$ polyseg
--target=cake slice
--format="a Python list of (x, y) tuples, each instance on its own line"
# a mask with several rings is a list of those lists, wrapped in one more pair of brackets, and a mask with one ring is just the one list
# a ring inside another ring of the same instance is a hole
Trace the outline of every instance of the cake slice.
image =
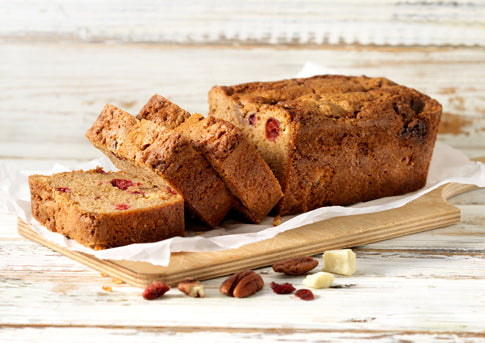
[(337, 75), (324, 75), (309, 78), (293, 79), (271, 82), (255, 82), (231, 86), (214, 86), (209, 93), (209, 116), (226, 120), (240, 128), (272, 170), (280, 183), (284, 196), (277, 205), (277, 213), (284, 214), (303, 212), (325, 205), (344, 205), (414, 191), (424, 186), (441, 116), (441, 105), (435, 100), (413, 89), (402, 86), (383, 78), (356, 77)]
[(190, 113), (186, 111), (159, 94), (154, 94), (149, 100), (142, 108), (136, 118), (140, 120), (142, 119), (149, 120), (153, 121), (170, 129), (174, 129), (176, 127), (181, 124), (190, 117)]
[(194, 114), (182, 124), (176, 127), (175, 131), (188, 138), (195, 149), (201, 153), (210, 163), (224, 181), (226, 185), (239, 202), (235, 207), (237, 211), (244, 215), (250, 222), (260, 223), (283, 196), (279, 183), (268, 166), (259, 155), (254, 147), (243, 134), (241, 130), (225, 120), (213, 118), (205, 118), (199, 114)]
[(118, 168), (132, 175), (136, 175), (149, 180), (156, 185), (163, 185), (167, 182), (176, 191), (182, 195), (189, 210), (212, 228), (216, 227), (224, 218), (235, 202), (234, 198), (223, 182), (202, 155), (195, 150), (187, 139), (180, 134), (148, 120), (140, 120), (108, 103), (86, 135), (93, 145), (107, 155)]
[(184, 235), (184, 205), (182, 197), (170, 190), (168, 185), (156, 186), (139, 178), (135, 178), (123, 172), (105, 172), (99, 166), (96, 170), (67, 172), (50, 175), (32, 175), (28, 178), (31, 195), (32, 213), (34, 218), (51, 231), (60, 233), (79, 242), (83, 245), (97, 249), (114, 247), (137, 243), (155, 242), (171, 237)]
[(143, 108), (137, 118), (151, 120), (161, 125), (172, 128), (190, 141), (193, 147), (206, 158), (238, 201), (235, 205), (235, 209), (251, 222), (258, 223), (264, 218), (282, 197), (281, 187), (272, 172), (253, 146), (244, 135), (241, 130), (225, 120), (213, 118), (208, 119), (199, 114), (193, 114), (190, 118), (186, 116), (187, 112), (160, 95), (154, 95)]

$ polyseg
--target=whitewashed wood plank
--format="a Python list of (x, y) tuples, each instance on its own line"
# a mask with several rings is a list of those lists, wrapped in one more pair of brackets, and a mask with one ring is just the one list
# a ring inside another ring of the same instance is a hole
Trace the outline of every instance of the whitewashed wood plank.
[(19, 342), (24, 343), (55, 342), (85, 343), (88, 336), (91, 343), (102, 343), (115, 341), (119, 343), (132, 342), (155, 342), (168, 341), (172, 343), (187, 342), (216, 343), (239, 342), (263, 342), (268, 343), (275, 342), (346, 342), (353, 343), (361, 341), (381, 343), (390, 342), (431, 342), (438, 341), (444, 343), (455, 343), (459, 342), (476, 343), (483, 342), (484, 334), (469, 332), (453, 332), (447, 333), (428, 331), (403, 332), (387, 330), (361, 330), (357, 322), (353, 330), (297, 330), (284, 328), (263, 330), (255, 328), (204, 328), (192, 327), (188, 328), (174, 327), (143, 328), (138, 326), (128, 327), (72, 327), (68, 326), (62, 327), (3, 327), (0, 333), (0, 337), (2, 341), (14, 343)]
[(7, 213), (6, 210), (2, 210), (1, 212), (0, 210), (0, 240), (21, 239), (21, 236), (15, 233), (16, 221), (16, 216)]
[[(224, 278), (205, 281), (207, 298), (195, 299), (186, 296), (174, 289), (157, 301), (149, 302), (142, 299), (141, 290), (125, 285), (117, 285), (80, 265), (54, 253), (46, 253), (45, 248), (27, 242), (1, 242), (2, 257), (0, 272), (1, 321), (4, 326), (62, 326), (68, 323), (78, 326), (107, 327), (114, 325), (118, 327), (224, 327), (242, 330), (252, 328), (266, 329), (273, 328), (340, 331), (345, 330), (388, 330), (401, 331), (410, 330), (438, 332), (480, 332), (483, 328), (484, 315), (485, 261), (483, 254), (473, 256), (393, 252), (357, 251), (358, 272), (350, 277), (336, 277), (335, 284), (345, 288), (315, 290), (316, 298), (313, 302), (304, 302), (291, 295), (276, 295), (270, 290), (269, 282), (291, 282), (298, 288), (302, 288), (301, 277), (288, 277), (277, 275), (268, 268), (259, 269), (266, 283), (265, 288), (255, 296), (243, 299), (233, 299), (220, 294), (218, 288)], [(112, 285), (113, 292), (107, 292), (101, 288), (107, 284)]]
[[(396, 336), (417, 339), (441, 338), (445, 341), (456, 341), (467, 338), (480, 339), (483, 329), (485, 298), (485, 249), (472, 243), (482, 242), (473, 235), (484, 231), (483, 225), (469, 236), (470, 248), (462, 250), (463, 242), (455, 240), (455, 249), (446, 242), (440, 246), (438, 236), (412, 242), (414, 248), (400, 243), (385, 247), (370, 245), (357, 249), (358, 272), (351, 277), (337, 277), (336, 284), (351, 287), (316, 291), (317, 299), (311, 303), (304, 303), (290, 296), (276, 296), (268, 287), (268, 282), (291, 282), (301, 288), (301, 278), (285, 277), (274, 273), (268, 268), (259, 269), (266, 282), (266, 288), (259, 294), (249, 299), (230, 299), (219, 294), (218, 288), (223, 278), (205, 281), (208, 296), (204, 299), (191, 299), (172, 289), (164, 299), (151, 303), (142, 300), (139, 289), (124, 285), (115, 285), (110, 278), (102, 278), (99, 273), (34, 243), (21, 240), (0, 240), (0, 299), (3, 305), (0, 309), (3, 327), (20, 333), (19, 337), (29, 337), (28, 331), (46, 327), (58, 327), (59, 333), (64, 333), (66, 325), (100, 332), (100, 337), (109, 337), (116, 334), (105, 329), (114, 325), (121, 330), (131, 328), (145, 339), (144, 332), (173, 330), (172, 334), (184, 338), (187, 331), (200, 332), (216, 327), (247, 338), (266, 337), (266, 333), (287, 328), (286, 338), (301, 337), (312, 339), (319, 333), (338, 338), (344, 331), (350, 341), (360, 338), (380, 337), (383, 341), (392, 341)], [(464, 213), (465, 218), (482, 209), (472, 204), (472, 211)], [(112, 286), (113, 292), (109, 293), (101, 288), (105, 285)], [(457, 229), (456, 237), (468, 237), (460, 233)], [(98, 310), (93, 315), (92, 306)], [(253, 331), (255, 335), (243, 335)], [(153, 310), (158, 314), (154, 320)], [(124, 310), (129, 307), (129, 314)]]
[(484, 25), (485, 9), (483, 2), (474, 0), (464, 2), (446, 1), (392, 1), (378, 0), (362, 2), (354, 0), (336, 1), (305, 0), (296, 2), (285, 0), (267, 2), (257, 1), (198, 1), (188, 0), (178, 1), (126, 0), (121, 4), (116, 1), (35, 1), (17, 1), (3, 1), (0, 16), (0, 39), (4, 41), (22, 40), (26, 41), (103, 42), (210, 44), (265, 44), (312, 45), (329, 44), (392, 45), (485, 46), (485, 29)]
[(485, 58), (485, 49), (416, 49), (338, 48), (316, 49), (230, 48), (150, 46), (144, 45), (114, 45), (0, 44), (0, 100), (2, 104), (0, 130), (0, 157), (12, 157), (86, 159), (101, 156), (83, 136), (106, 102), (112, 103), (135, 114), (153, 93), (159, 92), (191, 112), (207, 113), (207, 92), (214, 84), (231, 84), (259, 80), (274, 80), (296, 76), (307, 60), (325, 65), (327, 71), (353, 75), (385, 76), (397, 82), (417, 89), (437, 98), (444, 106), (443, 120), (450, 122), (438, 138), (459, 148), (475, 150), (474, 155), (483, 155), (485, 143), (485, 68), (481, 67)]
[[(381, 249), (375, 245), (367, 245), (354, 249), (358, 258), (358, 265), (357, 272), (350, 278), (343, 277), (337, 278), (337, 283), (350, 282), (356, 278), (391, 277), (404, 277), (412, 279), (428, 278), (433, 279), (485, 279), (485, 271), (482, 267), (485, 262), (485, 250), (482, 246), (468, 251), (459, 247), (443, 247), (439, 249), (427, 248), (418, 241), (416, 249), (395, 247), (391, 245)], [(6, 258), (0, 262), (2, 269), (1, 275), (11, 278), (19, 278), (31, 282), (59, 282), (56, 278), (74, 273), (80, 282), (88, 283), (94, 274), (94, 281), (99, 281), (100, 273), (94, 270), (35, 243), (29, 241), (15, 240), (6, 240), (1, 242), (1, 250)], [(285, 282), (294, 282), (298, 281), (301, 287), (302, 278), (288, 277), (274, 272), (269, 268), (261, 268), (262, 273)], [(210, 280), (204, 282), (215, 287), (219, 287), (218, 278)], [(31, 275), (33, 266), (42, 273), (35, 275)], [(323, 267), (321, 254), (315, 256)], [(62, 281), (69, 283), (75, 281), (68, 278)]]
[[(473, 190), (465, 193), (459, 194), (453, 197), (449, 198), (449, 202), (455, 205), (455, 206), (459, 206), (462, 210), (462, 212), (465, 208), (465, 206), (463, 207), (460, 205), (478, 205), (483, 204), (484, 200), (484, 193), (485, 191), (482, 189), (476, 189), (478, 190)], [(465, 212), (462, 216), (466, 216)]]

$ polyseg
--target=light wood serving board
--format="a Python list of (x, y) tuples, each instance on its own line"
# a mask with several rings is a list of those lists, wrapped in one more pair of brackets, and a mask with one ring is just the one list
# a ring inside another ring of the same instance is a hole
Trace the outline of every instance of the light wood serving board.
[(454, 224), (460, 222), (460, 210), (446, 201), (449, 197), (476, 188), (475, 186), (449, 183), (399, 208), (376, 213), (333, 218), (280, 233), (273, 238), (234, 249), (211, 252), (190, 252), (172, 253), (169, 265), (165, 267), (142, 262), (111, 260), (100, 260), (89, 254), (71, 251), (41, 237), (25, 222), (18, 220), (18, 232), (25, 237), (86, 265), (113, 277), (119, 278), (131, 285), (144, 288), (155, 280), (160, 280), (172, 286), (189, 276), (201, 280), (233, 273), (240, 270), (267, 266), (287, 258), (302, 255), (313, 255), (331, 249), (348, 248), (424, 231)]

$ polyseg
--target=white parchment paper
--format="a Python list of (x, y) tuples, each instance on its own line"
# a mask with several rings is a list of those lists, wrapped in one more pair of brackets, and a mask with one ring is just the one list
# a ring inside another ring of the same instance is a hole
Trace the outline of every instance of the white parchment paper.
[(267, 239), (272, 237), (281, 232), (333, 217), (376, 212), (399, 207), (446, 183), (451, 182), (476, 185), (480, 187), (485, 187), (485, 164), (470, 161), (464, 154), (438, 141), (433, 154), (426, 186), (421, 190), (400, 196), (388, 197), (344, 207), (340, 206), (323, 207), (303, 214), (283, 217), (282, 224), (276, 226), (272, 226), (273, 217), (268, 217), (259, 225), (247, 224), (229, 220), (224, 221), (217, 229), (197, 234), (197, 228), (192, 232), (188, 232), (187, 237), (177, 237), (154, 243), (133, 244), (126, 246), (97, 251), (85, 247), (59, 234), (51, 232), (34, 220), (31, 213), (30, 194), (27, 180), (27, 176), (34, 173), (49, 174), (65, 171), (80, 169), (86, 170), (101, 166), (108, 170), (113, 169), (111, 162), (105, 157), (88, 162), (69, 166), (57, 164), (50, 169), (45, 171), (33, 170), (28, 171), (11, 169), (4, 163), (0, 163), (0, 205), (32, 226), (33, 229), (43, 237), (60, 245), (76, 251), (82, 251), (102, 259), (145, 261), (157, 265), (168, 265), (171, 252), (190, 251), (211, 251), (237, 248), (243, 245)]
[[(224, 221), (217, 229), (197, 234), (197, 228), (187, 233), (186, 237), (177, 237), (154, 243), (133, 244), (126, 246), (97, 251), (84, 247), (73, 240), (67, 239), (63, 236), (49, 231), (32, 218), (29, 189), (27, 180), (27, 176), (35, 173), (44, 175), (65, 171), (81, 169), (86, 170), (101, 166), (108, 170), (115, 170), (110, 161), (104, 157), (85, 163), (79, 163), (75, 165), (64, 165), (56, 164), (49, 170), (19, 170), (10, 168), (4, 163), (0, 162), (0, 207), (6, 208), (8, 212), (19, 217), (31, 225), (33, 229), (43, 237), (63, 247), (93, 255), (101, 259), (144, 261), (157, 265), (167, 266), (169, 262), (171, 252), (192, 251), (211, 251), (238, 248), (243, 245), (267, 239), (272, 237), (281, 232), (334, 217), (376, 212), (397, 208), (448, 182), (452, 182), (476, 185), (480, 187), (485, 187), (485, 164), (470, 161), (464, 154), (444, 144), (437, 142), (434, 151), (431, 163), (426, 186), (421, 190), (400, 196), (388, 197), (344, 207), (340, 206), (324, 207), (302, 214), (282, 218), (282, 225), (272, 226), (273, 217), (267, 217), (260, 225), (246, 224), (229, 220)], [(299, 77), (336, 72), (314, 64), (307, 63), (299, 74)]]

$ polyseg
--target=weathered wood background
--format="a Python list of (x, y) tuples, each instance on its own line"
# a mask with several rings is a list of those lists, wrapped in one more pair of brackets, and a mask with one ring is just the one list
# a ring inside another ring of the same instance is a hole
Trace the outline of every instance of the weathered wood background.
[[(135, 113), (155, 91), (164, 95), (190, 111), (207, 113), (207, 93), (212, 85), (295, 77), (306, 62), (318, 63), (328, 72), (386, 77), (429, 94), (443, 103), (444, 113), (438, 139), (464, 151), (469, 157), (485, 156), (485, 1), (458, 1), (365, 1), (244, 1), (45, 1), (0, 0), (0, 159), (12, 167), (32, 169), (48, 168), (56, 162), (91, 159), (100, 155), (83, 136), (107, 101)], [(462, 221), (459, 225), (356, 248), (359, 264), (357, 275), (336, 280), (347, 288), (316, 291), (317, 300), (305, 303), (289, 296), (275, 296), (268, 287), (256, 297), (241, 300), (225, 298), (217, 292), (222, 278), (207, 281), (208, 298), (194, 300), (172, 290), (165, 299), (150, 303), (143, 300), (138, 289), (116, 284), (92, 270), (18, 236), (16, 232), (16, 218), (0, 210), (0, 341), (16, 342), (63, 341), (77, 342), (136, 341), (159, 341), (163, 338), (176, 342), (204, 338), (206, 342), (237, 341), (356, 341), (365, 339), (376, 342), (415, 341), (478, 342), (485, 341), (485, 190), (477, 190), (451, 199), (462, 211)], [(263, 267), (265, 281), (291, 281), (301, 286), (301, 280), (284, 278)], [(108, 283), (114, 289), (110, 294), (101, 288)]]
[(2, 1), (0, 9), (0, 74), (1, 104), (0, 156), (7, 158), (91, 158), (98, 155), (84, 137), (84, 133), (106, 102), (111, 102), (135, 113), (153, 93), (160, 92), (191, 111), (207, 112), (207, 92), (213, 84), (231, 84), (255, 80), (271, 80), (295, 76), (306, 61), (317, 63), (335, 72), (358, 75), (383, 76), (418, 89), (435, 97), (445, 106), (440, 138), (473, 154), (484, 147), (485, 137), (485, 3), (481, 1), (297, 1), (247, 1), (242, 4), (232, 1), (133, 1)]

